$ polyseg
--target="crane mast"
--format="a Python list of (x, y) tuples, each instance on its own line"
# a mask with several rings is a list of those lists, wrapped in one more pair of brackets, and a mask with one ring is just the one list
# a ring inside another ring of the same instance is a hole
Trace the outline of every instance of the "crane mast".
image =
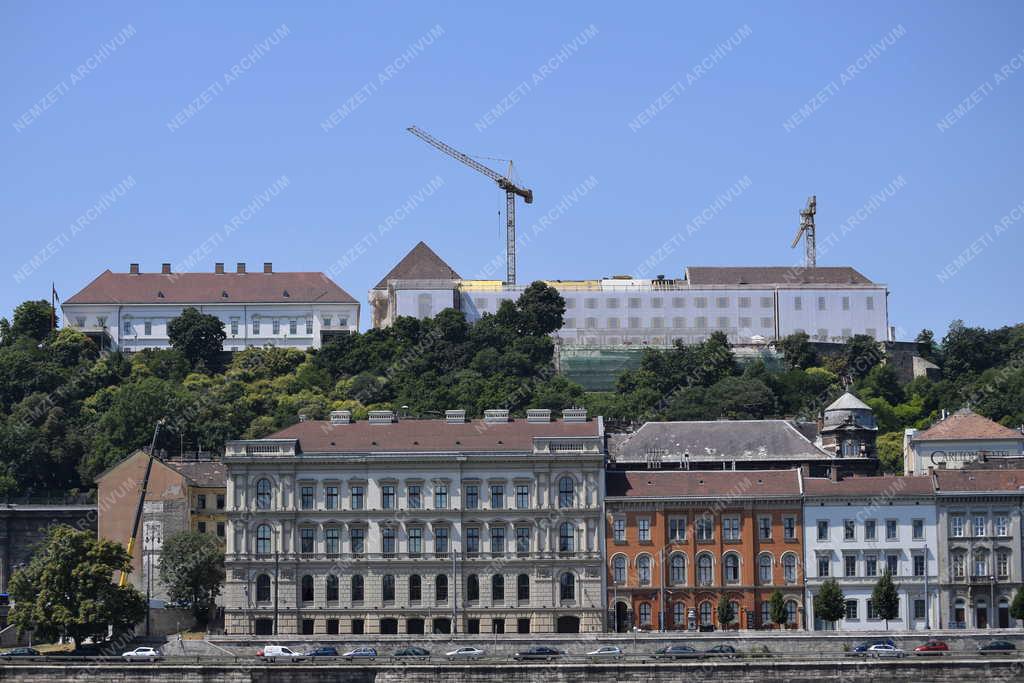
[(812, 195), (807, 201), (806, 207), (800, 211), (801, 222), (790, 248), (795, 248), (803, 236), (805, 243), (805, 268), (816, 268), (815, 214), (816, 216), (816, 196)]
[(415, 126), (411, 126), (407, 130), (432, 146), (493, 180), (506, 194), (506, 240), (507, 274), (506, 283), (512, 285), (516, 283), (516, 248), (515, 225), (515, 200), (518, 195), (528, 204), (533, 203), (533, 190), (518, 186), (510, 177), (512, 173), (512, 165), (510, 161), (508, 175), (504, 175), (479, 162), (470, 156), (437, 139)]

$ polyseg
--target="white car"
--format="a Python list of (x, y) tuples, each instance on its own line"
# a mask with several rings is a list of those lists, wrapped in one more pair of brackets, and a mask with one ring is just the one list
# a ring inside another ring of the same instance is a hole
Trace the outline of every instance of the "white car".
[(483, 650), (473, 647), (467, 646), (465, 647), (461, 647), (453, 651), (447, 652), (446, 655), (450, 660), (457, 659), (470, 659), (474, 660), (482, 658), (485, 654)]
[(892, 657), (901, 658), (906, 656), (906, 652), (892, 645), (879, 643), (871, 646), (867, 649), (866, 654), (872, 657)]
[(603, 646), (595, 650), (587, 653), (587, 656), (596, 659), (621, 659), (624, 655), (623, 651), (618, 647), (614, 646)]
[(139, 647), (134, 650), (121, 654), (122, 658), (126, 661), (145, 661), (154, 662), (162, 658), (160, 651), (151, 647)]
[(272, 645), (268, 645), (257, 651), (257, 657), (261, 659), (265, 662), (274, 662), (278, 659), (295, 662), (301, 661), (305, 659), (305, 655), (300, 652), (293, 651), (288, 647)]

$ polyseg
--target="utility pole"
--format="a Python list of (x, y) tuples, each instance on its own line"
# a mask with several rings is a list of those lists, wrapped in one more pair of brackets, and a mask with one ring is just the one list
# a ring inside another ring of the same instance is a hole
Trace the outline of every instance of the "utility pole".
[(930, 631), (930, 622), (929, 618), (930, 612), (930, 596), (928, 580), (929, 570), (929, 555), (927, 541), (924, 546), (924, 556), (925, 568), (924, 575), (924, 585), (926, 605), (925, 614), (925, 629)]
[(278, 597), (279, 599), (279, 551), (275, 549), (274, 554), (275, 565), (274, 568), (274, 613), (273, 632), (275, 636), (278, 634), (279, 607)]

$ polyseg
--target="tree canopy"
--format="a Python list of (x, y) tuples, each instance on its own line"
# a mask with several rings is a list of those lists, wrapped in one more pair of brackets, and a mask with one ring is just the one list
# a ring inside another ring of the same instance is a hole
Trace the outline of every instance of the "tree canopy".
[(814, 615), (819, 619), (826, 622), (837, 622), (845, 616), (845, 597), (837, 582), (834, 578), (828, 578), (821, 586), (813, 598)]
[(897, 618), (899, 614), (899, 595), (890, 571), (887, 569), (879, 579), (872, 592), (872, 599), (873, 607), (878, 617), (885, 620), (887, 629), (889, 620)]
[(171, 600), (180, 602), (188, 606), (199, 624), (205, 625), (225, 580), (224, 552), (218, 539), (208, 534), (189, 531), (173, 534), (165, 540), (161, 553), (160, 570), (160, 581), (166, 586)]
[(212, 366), (214, 359), (221, 353), (226, 334), (223, 324), (220, 319), (213, 315), (201, 313), (197, 308), (186, 307), (179, 316), (168, 322), (168, 337), (173, 349), (178, 351), (195, 367), (201, 364), (206, 367)]

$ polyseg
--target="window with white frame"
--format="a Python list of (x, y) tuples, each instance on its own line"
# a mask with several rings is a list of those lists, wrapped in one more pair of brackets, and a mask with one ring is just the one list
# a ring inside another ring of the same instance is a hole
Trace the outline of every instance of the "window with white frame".
[(898, 537), (898, 527), (897, 520), (891, 519), (886, 519), (886, 540), (896, 540)]
[(652, 563), (651, 556), (644, 555), (637, 558), (637, 573), (639, 585), (646, 586), (651, 584)]
[(973, 537), (984, 537), (986, 534), (986, 517), (983, 515), (975, 515), (973, 518)]
[(851, 541), (855, 540), (856, 536), (855, 531), (855, 520), (844, 520), (843, 524), (844, 530), (844, 541)]
[(912, 536), (913, 540), (922, 540), (924, 537), (924, 519), (912, 519)]
[(696, 520), (696, 527), (697, 541), (709, 541), (713, 540), (713, 519), (709, 516), (703, 515)]
[(638, 530), (638, 540), (641, 542), (647, 542), (651, 541), (651, 536), (650, 519), (645, 517), (637, 518)]
[(727, 516), (722, 518), (722, 526), (723, 540), (728, 541), (736, 541), (740, 540), (740, 518), (736, 516)]
[(829, 524), (827, 520), (818, 520), (816, 524), (817, 532), (817, 540), (821, 541), (828, 540), (829, 532)]
[(964, 518), (960, 515), (954, 515), (950, 517), (950, 536), (955, 537), (964, 537)]
[(626, 557), (618, 554), (613, 560), (613, 581), (615, 584), (622, 585), (626, 583)]
[(671, 541), (681, 542), (686, 540), (686, 517), (671, 517), (669, 520), (669, 536)]
[(617, 543), (624, 543), (626, 540), (626, 519), (622, 517), (618, 517), (613, 520), (613, 541)]
[(758, 574), (759, 582), (763, 585), (767, 585), (772, 583), (772, 559), (770, 555), (764, 554), (758, 557)]
[(1000, 514), (995, 517), (995, 532), (997, 536), (1004, 537), (1009, 535), (1009, 518), (1004, 514)]
[(734, 553), (727, 553), (724, 558), (723, 564), (724, 570), (724, 577), (725, 583), (730, 584), (739, 583), (740, 577), (740, 563), (739, 556)]
[(791, 553), (784, 555), (782, 562), (784, 579), (785, 583), (795, 583), (797, 576), (797, 559), (795, 555)]

